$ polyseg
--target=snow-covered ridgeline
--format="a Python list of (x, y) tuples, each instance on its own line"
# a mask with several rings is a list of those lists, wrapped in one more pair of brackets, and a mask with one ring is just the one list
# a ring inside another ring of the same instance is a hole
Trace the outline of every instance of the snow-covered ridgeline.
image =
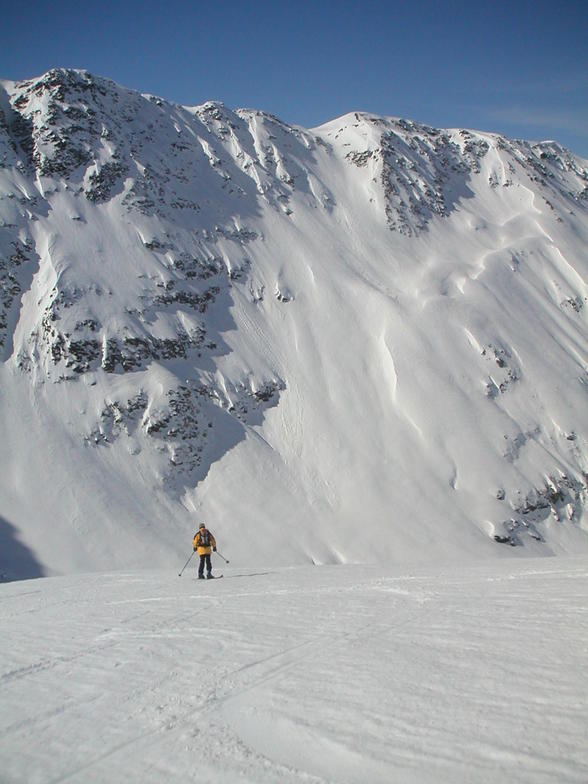
[(22, 569), (64, 571), (132, 564), (167, 564), (188, 544), (195, 514), (204, 517), (249, 560), (280, 562), (431, 559), (459, 555), (545, 554), (586, 548), (586, 265), (588, 176), (585, 162), (552, 142), (535, 144), (472, 131), (435, 129), (417, 123), (353, 113), (309, 132), (252, 109), (233, 111), (217, 103), (188, 108), (130, 91), (83, 72), (55, 70), (34, 81), (4, 84), (0, 94), (0, 306), (2, 453), (2, 540), (23, 548)]

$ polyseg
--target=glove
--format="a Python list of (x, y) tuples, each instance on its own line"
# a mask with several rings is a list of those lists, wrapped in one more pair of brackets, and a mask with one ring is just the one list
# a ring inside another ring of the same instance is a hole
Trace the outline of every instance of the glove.
[(213, 546), (213, 551), (216, 552), (217, 550), (216, 545), (214, 548)]
[(195, 546), (193, 546), (193, 551), (195, 552), (197, 551), (197, 547)]

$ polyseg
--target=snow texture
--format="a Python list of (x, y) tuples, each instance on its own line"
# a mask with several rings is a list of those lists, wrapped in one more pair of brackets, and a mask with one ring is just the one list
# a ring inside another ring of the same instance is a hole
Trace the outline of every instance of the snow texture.
[(304, 782), (315, 784), (435, 784), (515, 782), (519, 784), (580, 784), (588, 780), (588, 674), (586, 664), (588, 570), (584, 559), (560, 558), (396, 570), (352, 565), (259, 570), (227, 569), (223, 581), (198, 581), (192, 564), (182, 575), (143, 572), (59, 577), (0, 585), (0, 771), (4, 784), (136, 782), (266, 784)]
[(128, 90), (86, 72), (56, 69), (37, 79), (0, 85), (0, 526), (2, 579), (97, 570), (168, 567), (180, 560), (202, 518), (250, 564), (399, 563), (588, 552), (586, 460), (588, 164), (554, 142), (532, 143), (464, 129), (436, 129), (409, 121), (354, 112), (314, 130), (292, 127), (263, 112), (212, 103), (188, 108)]

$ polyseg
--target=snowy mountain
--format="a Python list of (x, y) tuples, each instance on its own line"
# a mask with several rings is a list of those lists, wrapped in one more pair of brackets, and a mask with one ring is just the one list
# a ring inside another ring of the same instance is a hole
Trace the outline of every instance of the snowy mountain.
[(181, 564), (197, 522), (205, 518), (223, 549), (250, 563), (397, 562), (587, 552), (587, 327), (588, 164), (554, 142), (532, 143), (466, 130), (442, 130), (403, 120), (353, 113), (313, 130), (292, 127), (261, 111), (229, 109), (217, 102), (189, 108), (128, 90), (82, 71), (53, 70), (38, 79), (0, 84), (0, 135), (0, 570), (6, 576)]

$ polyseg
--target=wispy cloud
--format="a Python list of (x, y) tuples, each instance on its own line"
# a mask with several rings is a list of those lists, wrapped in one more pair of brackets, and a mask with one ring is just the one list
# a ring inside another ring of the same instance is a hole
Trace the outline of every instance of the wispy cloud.
[(490, 96), (500, 95), (504, 97), (526, 95), (535, 97), (539, 96), (550, 97), (584, 93), (584, 98), (588, 103), (588, 73), (576, 73), (569, 75), (552, 75), (530, 80), (524, 80), (508, 79), (508, 81), (500, 81), (457, 88), (458, 92), (467, 93), (474, 95), (484, 94)]
[(575, 110), (567, 108), (560, 110), (556, 108), (537, 109), (536, 107), (519, 106), (505, 107), (486, 107), (479, 109), (480, 113), (486, 116), (488, 121), (515, 126), (521, 126), (554, 131), (562, 131), (582, 135), (588, 135), (588, 110), (584, 109)]

